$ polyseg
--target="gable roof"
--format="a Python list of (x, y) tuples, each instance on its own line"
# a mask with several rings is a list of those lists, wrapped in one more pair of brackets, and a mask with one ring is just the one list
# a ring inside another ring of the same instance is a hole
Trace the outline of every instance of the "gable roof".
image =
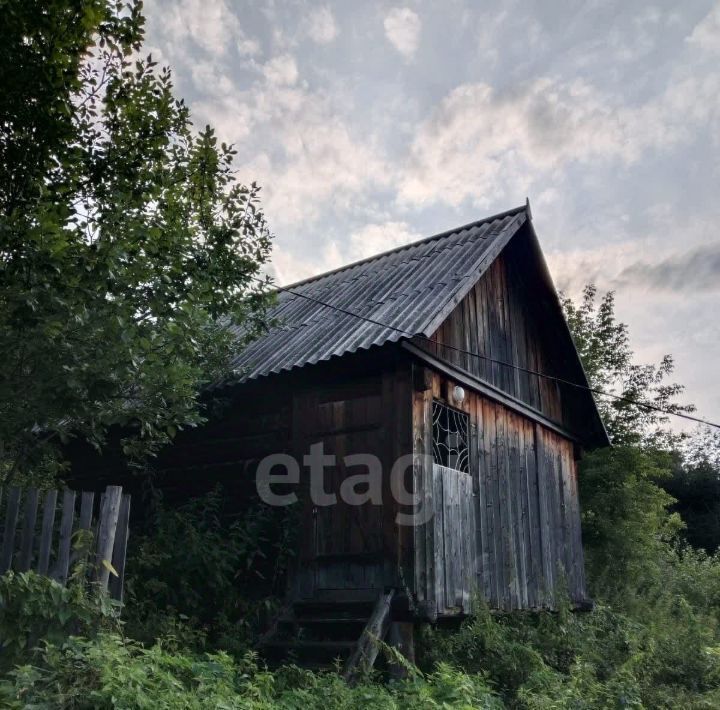
[(529, 205), (516, 208), (369, 258), (285, 287), (278, 292), (278, 301), (268, 315), (279, 323), (243, 349), (234, 360), (233, 367), (243, 373), (243, 379), (252, 379), (311, 364), (415, 335), (430, 336), (456, 305), (469, 291), (512, 237), (530, 219)]

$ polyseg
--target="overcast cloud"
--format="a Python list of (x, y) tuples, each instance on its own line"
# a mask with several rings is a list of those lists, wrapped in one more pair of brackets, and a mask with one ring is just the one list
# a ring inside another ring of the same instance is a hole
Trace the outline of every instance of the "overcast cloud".
[(720, 352), (720, 199), (720, 2), (611, 2), (476, 3), (469, 0), (406, 3), (196, 0), (148, 0), (147, 46), (174, 69), (178, 91), (189, 103), (197, 124), (212, 123), (223, 140), (236, 143), (240, 179), (259, 181), (276, 242), (274, 271), (283, 283), (521, 204), (529, 195), (537, 228), (557, 285), (575, 296), (589, 279), (602, 288), (616, 288), (620, 316), (629, 323), (637, 356), (648, 361), (669, 352), (676, 356), (678, 377), (703, 415), (720, 421), (720, 379), (716, 370)]

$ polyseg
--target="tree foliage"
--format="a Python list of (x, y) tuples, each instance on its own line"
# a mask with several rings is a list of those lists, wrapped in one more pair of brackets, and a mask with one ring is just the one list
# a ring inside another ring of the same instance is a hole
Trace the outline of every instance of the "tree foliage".
[(712, 553), (720, 548), (720, 431), (700, 427), (683, 442), (679, 452), (674, 455), (672, 474), (662, 485), (665, 489), (676, 501), (672, 507), (682, 518), (686, 525), (683, 535), (686, 541), (694, 547)]
[(615, 309), (615, 295), (611, 290), (598, 300), (597, 288), (592, 284), (585, 286), (581, 302), (576, 303), (569, 297), (561, 298), (565, 314), (591, 386), (615, 397), (594, 396), (604, 422), (614, 444), (655, 443), (672, 437), (665, 426), (670, 419), (658, 409), (673, 412), (693, 412), (695, 406), (678, 404), (674, 399), (684, 391), (683, 385), (667, 382), (674, 369), (673, 357), (668, 354), (657, 364), (639, 364), (634, 361), (634, 354), (630, 346), (628, 326), (617, 320)]
[(211, 128), (194, 132), (186, 106), (174, 96), (170, 71), (141, 55), (144, 26), (140, 2), (123, 3), (112, 0), (3, 0), (0, 28), (0, 280), (0, 457), (7, 477), (55, 461), (53, 444), (78, 433), (99, 447), (114, 424), (133, 431), (123, 442), (128, 456), (141, 457), (172, 437), (178, 428), (201, 421), (198, 392), (204, 384), (229, 375), (232, 338), (226, 327), (230, 319), (243, 323), (247, 338), (263, 326), (264, 298), (257, 274), (269, 257), (270, 241), (265, 219), (258, 205), (258, 187), (237, 185), (232, 168), (233, 148), (219, 142)]

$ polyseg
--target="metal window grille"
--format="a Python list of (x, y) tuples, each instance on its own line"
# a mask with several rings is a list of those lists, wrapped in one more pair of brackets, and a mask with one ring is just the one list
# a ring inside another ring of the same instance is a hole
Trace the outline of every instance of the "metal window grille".
[(449, 407), (438, 401), (433, 400), (433, 463), (464, 472), (469, 474), (469, 419), (467, 414)]

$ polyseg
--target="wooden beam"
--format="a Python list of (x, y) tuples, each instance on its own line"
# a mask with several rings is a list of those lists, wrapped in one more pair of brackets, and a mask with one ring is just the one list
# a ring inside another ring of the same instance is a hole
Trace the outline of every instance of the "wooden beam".
[(357, 643), (344, 668), (343, 677), (346, 681), (352, 683), (358, 677), (373, 667), (380, 649), (380, 643), (386, 635), (390, 622), (390, 612), (391, 604), (394, 594), (394, 589), (384, 594), (379, 598), (367, 623)]
[[(394, 649), (407, 661), (408, 665), (415, 665), (414, 634), (414, 624), (411, 622), (391, 622), (388, 633), (388, 645)], [(409, 674), (409, 670), (407, 666), (390, 658), (389, 668), (391, 679), (400, 680), (407, 678)]]
[(470, 373), (431, 354), (411, 342), (403, 341), (401, 346), (422, 361), (449, 377), (477, 392), (517, 413), (574, 442), (580, 443), (576, 435), (546, 417), (538, 411)]

